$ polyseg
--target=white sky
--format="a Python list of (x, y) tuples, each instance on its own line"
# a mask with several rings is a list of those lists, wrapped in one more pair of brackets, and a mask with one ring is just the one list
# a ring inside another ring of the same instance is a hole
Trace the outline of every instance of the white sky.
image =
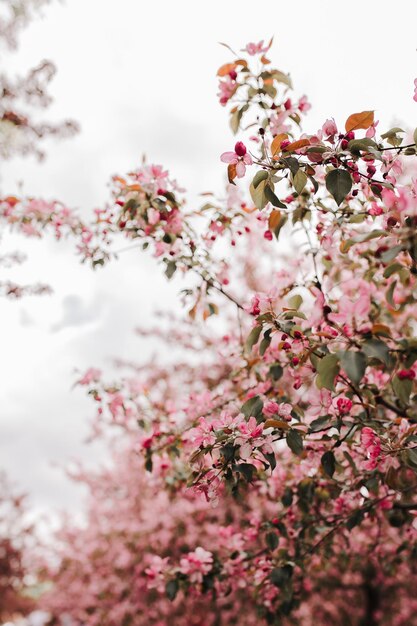
[[(77, 138), (49, 145), (46, 163), (17, 159), (2, 166), (1, 190), (11, 194), (22, 180), (27, 194), (59, 199), (87, 213), (107, 198), (107, 183), (112, 173), (122, 173), (137, 165), (144, 152), (152, 162), (163, 163), (188, 190), (191, 201), (196, 201), (198, 191), (221, 190), (224, 171), (218, 155), (233, 145), (225, 110), (217, 104), (216, 67), (229, 60), (229, 53), (216, 42), (225, 41), (234, 48), (275, 35), (275, 43), (269, 55), (276, 67), (291, 73), (297, 95), (307, 94), (313, 106), (304, 129), (314, 132), (327, 117), (334, 116), (340, 124), (353, 112), (374, 108), (383, 130), (399, 123), (414, 128), (417, 124), (417, 105), (413, 100), (413, 82), (417, 74), (417, 6), (414, 0), (352, 0), (345, 2), (308, 0), (249, 2), (162, 0), (144, 3), (139, 0), (70, 0), (44, 9), (44, 18), (33, 23), (21, 36), (19, 53), (7, 58), (8, 68), (22, 71), (48, 57), (59, 67), (51, 91), (56, 101), (44, 117), (59, 119), (72, 116), (83, 127)], [(19, 248), (30, 251), (30, 263), (13, 275), (24, 280), (49, 282), (55, 290), (54, 296), (1, 303), (0, 348), (0, 464), (31, 496), (31, 503), (37, 512), (63, 508), (76, 511), (80, 506), (80, 493), (51, 462), (62, 463), (79, 456), (94, 464), (99, 456), (82, 445), (92, 407), (80, 390), (71, 391), (74, 369), (109, 364), (112, 356), (141, 359), (150, 349), (131, 333), (134, 326), (152, 324), (152, 310), (173, 304), (179, 285), (167, 285), (149, 256), (129, 251), (122, 260), (94, 274), (75, 260), (71, 245), (19, 240)]]

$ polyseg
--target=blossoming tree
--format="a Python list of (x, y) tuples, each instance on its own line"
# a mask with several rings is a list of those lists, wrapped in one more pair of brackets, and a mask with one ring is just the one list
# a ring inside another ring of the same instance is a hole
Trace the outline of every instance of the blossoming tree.
[(161, 363), (125, 364), (119, 381), (108, 381), (98, 369), (90, 369), (80, 380), (96, 404), (95, 434), (111, 432), (114, 465), (90, 475), (80, 471), (78, 478), (90, 485), (91, 499), (86, 527), (66, 526), (60, 536), (61, 565), (42, 574), (54, 585), (41, 602), (51, 613), (51, 624), (66, 623), (93, 626), (266, 624), (389, 626), (416, 625), (417, 523), (417, 406), (416, 402), (417, 342), (416, 328), (417, 222), (416, 138), (397, 126), (380, 133), (372, 110), (351, 114), (344, 124), (328, 118), (314, 135), (302, 133), (300, 124), (310, 105), (305, 97), (294, 98), (290, 76), (270, 66), (268, 43), (249, 44), (218, 70), (220, 105), (229, 108), (231, 128), (238, 141), (221, 155), (229, 181), (223, 198), (207, 195), (203, 207), (187, 209), (181, 188), (160, 165), (145, 165), (113, 180), (113, 194), (107, 206), (96, 211), (93, 223), (80, 229), (82, 257), (96, 266), (111, 260), (116, 240), (122, 237), (154, 252), (169, 279), (180, 274), (187, 283), (181, 297), (187, 314), (180, 320), (168, 316), (141, 334), (156, 334), (166, 345)]
[[(49, 61), (43, 60), (35, 67), (30, 69), (25, 76), (13, 77), (4, 72), (0, 73), (0, 154), (3, 159), (9, 159), (17, 155), (27, 155), (34, 154), (41, 158), (45, 157), (40, 145), (42, 140), (52, 136), (59, 138), (69, 137), (77, 132), (78, 126), (74, 121), (68, 120), (58, 123), (40, 122), (36, 119), (38, 111), (48, 106), (51, 101), (48, 91), (48, 86), (56, 71), (55, 66)], [(67, 233), (82, 231), (82, 226), (75, 214), (59, 202), (30, 198), (22, 198), (2, 193), (0, 197), (0, 238), (11, 229), (29, 237), (41, 237), (45, 230), (50, 230), (58, 238)], [(36, 15), (48, 0), (5, 0), (0, 8), (0, 49), (3, 56), (8, 51), (17, 47), (19, 33)], [(23, 295), (48, 293), (50, 289), (48, 285), (41, 284), (29, 285), (20, 285), (8, 280), (6, 276), (0, 280), (0, 295), (15, 298)], [(3, 252), (0, 256), (0, 266), (3, 270), (24, 262), (26, 257), (22, 252)]]

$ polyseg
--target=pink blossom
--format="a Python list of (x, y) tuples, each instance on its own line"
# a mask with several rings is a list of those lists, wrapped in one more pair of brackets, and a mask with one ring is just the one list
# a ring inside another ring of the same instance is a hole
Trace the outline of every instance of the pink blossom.
[(268, 45), (264, 45), (264, 40), (262, 40), (258, 43), (248, 43), (245, 48), (246, 52), (250, 55), (253, 56), (257, 54), (261, 54), (266, 52), (268, 51), (270, 46)]
[(189, 577), (190, 582), (197, 583), (201, 583), (204, 575), (208, 574), (211, 570), (213, 565), (213, 554), (199, 546), (195, 551), (189, 553), (180, 560), (180, 571)]
[(364, 427), (361, 432), (361, 442), (366, 451), (367, 456), (368, 460), (364, 464), (364, 468), (368, 470), (372, 470), (376, 468), (378, 463), (378, 460), (381, 454), (381, 443), (379, 438), (373, 430), (369, 427)]
[(417, 77), (414, 81), (414, 94), (413, 98), (417, 103)]
[(328, 137), (334, 137), (334, 136), (338, 131), (336, 124), (333, 118), (331, 119), (327, 119), (323, 125), (322, 128), (323, 133)]
[(375, 137), (376, 131), (376, 127), (378, 126), (379, 122), (380, 121), (375, 121), (367, 130), (365, 135), (367, 138), (371, 138)]
[(307, 95), (306, 97), (305, 95), (301, 97), (298, 102), (298, 108), (300, 111), (305, 113), (311, 109), (311, 105), (308, 101)]
[(222, 80), (219, 81), (219, 91), (218, 95), (220, 104), (224, 107), (236, 91), (236, 81), (229, 76), (225, 76)]
[(226, 152), (221, 155), (221, 161), (225, 163), (232, 164), (236, 164), (236, 173), (239, 178), (244, 177), (246, 170), (246, 165), (252, 165), (253, 162), (251, 156), (247, 152), (246, 146), (242, 142), (238, 142), (235, 144), (235, 148), (234, 152)]
[(169, 558), (162, 558), (156, 554), (151, 557), (151, 562), (149, 566), (145, 569), (145, 573), (147, 577), (147, 589), (155, 589), (161, 593), (165, 591), (165, 579), (164, 570), (166, 570), (169, 562)]
[(92, 383), (92, 382), (96, 382), (95, 383), (99, 381), (102, 373), (100, 369), (93, 368), (89, 368), (78, 382), (79, 385), (88, 385)]
[(269, 401), (264, 404), (263, 411), (264, 415), (271, 417), (277, 414), (279, 409), (279, 405), (275, 402)]
[(337, 408), (339, 412), (341, 415), (348, 415), (353, 405), (352, 401), (350, 399), (343, 397), (340, 398), (339, 397), (336, 403), (337, 407)]
[(291, 421), (291, 414), (292, 408), (291, 404), (287, 403), (281, 403), (278, 408), (278, 415), (284, 419), (288, 421)]

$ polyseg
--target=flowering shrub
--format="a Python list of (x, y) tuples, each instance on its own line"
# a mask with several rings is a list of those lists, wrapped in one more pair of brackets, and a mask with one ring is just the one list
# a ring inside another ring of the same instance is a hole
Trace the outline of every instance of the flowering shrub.
[[(329, 624), (403, 626), (415, 623), (417, 604), (413, 588), (417, 567), (417, 422), (416, 403), (417, 339), (416, 335), (417, 215), (416, 137), (396, 126), (382, 133), (372, 111), (351, 114), (343, 125), (328, 118), (313, 136), (301, 132), (301, 119), (310, 107), (306, 97), (293, 97), (290, 76), (272, 67), (267, 55), (271, 44), (251, 43), (218, 70), (220, 105), (230, 107), (230, 124), (239, 141), (219, 158), (227, 164), (228, 184), (224, 198), (209, 197), (199, 210), (186, 210), (181, 190), (162, 167), (145, 165), (123, 177), (114, 177), (112, 197), (88, 227), (77, 226), (82, 258), (98, 266), (114, 257), (114, 241), (123, 236), (154, 252), (170, 279), (177, 271), (190, 278), (183, 299), (189, 315), (149, 331), (183, 352), (179, 358), (162, 362), (128, 366), (120, 381), (110, 382), (94, 367), (79, 380), (97, 404), (94, 433), (107, 432), (109, 425), (116, 426), (113, 467), (93, 475), (79, 474), (92, 490), (87, 527), (65, 527), (61, 534), (61, 565), (43, 574), (55, 585), (42, 604), (51, 612), (51, 624), (84, 624), (90, 626), (259, 624)], [(58, 212), (59, 225), (75, 230), (70, 217)]]

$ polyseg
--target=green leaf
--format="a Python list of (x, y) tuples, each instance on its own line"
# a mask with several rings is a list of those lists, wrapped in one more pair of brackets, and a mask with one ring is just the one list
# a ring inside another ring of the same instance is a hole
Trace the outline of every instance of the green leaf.
[(246, 340), (245, 345), (247, 351), (250, 352), (253, 346), (257, 344), (262, 330), (262, 325), (257, 325), (252, 328)]
[(248, 483), (252, 482), (255, 472), (256, 474), (256, 469), (254, 465), (247, 463), (241, 463), (236, 466), (236, 471), (242, 474)]
[(381, 138), (385, 139), (393, 136), (400, 132), (402, 133), (406, 132), (404, 130), (399, 127), (393, 127), (386, 132), (382, 134), (381, 133)]
[(369, 138), (364, 138), (351, 140), (348, 145), (348, 148), (352, 153), (357, 155), (360, 154), (360, 151), (364, 151), (368, 152), (370, 147), (377, 149), (377, 145), (376, 142)]
[(403, 245), (398, 245), (390, 248), (381, 254), (381, 259), (383, 263), (388, 263), (395, 259), (398, 254), (403, 250)]
[(264, 334), (264, 336), (260, 344), (259, 351), (260, 356), (264, 356), (265, 353), (271, 342), (271, 330), (267, 330)]
[(278, 70), (273, 70), (273, 72), (271, 72), (272, 77), (277, 81), (282, 83), (289, 87), (291, 90), (292, 88), (292, 82), (290, 76)]
[(293, 185), (297, 193), (297, 194), (301, 194), (306, 185), (308, 180), (307, 176), (303, 170), (299, 169), (293, 178)]
[(273, 569), (270, 574), (270, 580), (272, 584), (279, 588), (284, 586), (288, 583), (292, 576), (293, 570), (293, 565), (287, 564), (281, 567)]
[(252, 416), (257, 418), (261, 416), (263, 407), (263, 402), (259, 396), (254, 396), (246, 401), (241, 408), (241, 411), (248, 420)]
[(284, 506), (287, 507), (291, 506), (291, 505), (293, 501), (293, 493), (290, 487), (286, 487), (282, 496), (281, 501)]
[(366, 356), (363, 352), (357, 351), (347, 351), (340, 353), (340, 359), (341, 365), (344, 370), (351, 381), (356, 385), (360, 382), (363, 377), (367, 365), (367, 361)]
[(169, 280), (170, 280), (175, 273), (177, 268), (176, 262), (174, 261), (168, 261), (166, 264), (165, 274)]
[(167, 582), (165, 588), (166, 595), (169, 600), (172, 601), (175, 599), (177, 594), (179, 590), (179, 585), (178, 580), (174, 579)]
[(408, 379), (401, 379), (397, 376), (395, 376), (392, 381), (392, 385), (394, 392), (398, 398), (404, 405), (408, 405), (412, 387), (412, 381)]
[(349, 517), (346, 523), (346, 527), (350, 530), (351, 530), (362, 522), (364, 518), (364, 513), (362, 510), (358, 509)]
[(393, 299), (395, 288), (397, 284), (397, 282), (395, 279), (390, 285), (386, 292), (386, 299), (392, 308), (396, 309), (396, 304), (395, 304)]
[(266, 205), (268, 201), (265, 194), (266, 185), (267, 181), (262, 179), (258, 184), (256, 188), (252, 185), (250, 187), (250, 193), (253, 201), (258, 210), (262, 210)]
[(252, 181), (252, 186), (256, 189), (261, 181), (266, 180), (268, 177), (268, 172), (264, 170), (259, 170), (255, 175)]
[(296, 310), (298, 310), (303, 302), (303, 299), (301, 295), (297, 294), (296, 294), (290, 298), (288, 302), (289, 306), (289, 308)]
[(330, 477), (332, 477), (335, 471), (336, 463), (334, 453), (331, 451), (327, 451), (322, 455), (321, 460), (321, 464), (326, 474)]
[(410, 448), (406, 450), (406, 460), (407, 464), (415, 470), (417, 470), (417, 450), (414, 448)]
[(272, 551), (274, 551), (278, 546), (279, 542), (279, 538), (276, 532), (275, 531), (271, 531), (266, 534), (265, 539), (266, 544), (268, 548)]
[(328, 354), (319, 361), (317, 365), (317, 370), (318, 374), (317, 381), (317, 385), (319, 389), (324, 388), (334, 391), (334, 383), (335, 379), (338, 374), (340, 369), (339, 364), (339, 358), (337, 354)]
[(327, 425), (331, 418), (331, 416), (329, 415), (324, 415), (312, 421), (309, 427), (309, 431), (310, 433), (317, 432), (321, 431), (323, 427)]
[(405, 267), (399, 263), (393, 263), (393, 264), (387, 267), (384, 272), (384, 278), (388, 278), (395, 273), (399, 272), (400, 271)]
[(329, 192), (334, 198), (338, 206), (342, 203), (345, 198), (349, 193), (352, 187), (353, 182), (351, 177), (349, 173), (345, 170), (341, 169), (334, 169), (329, 172), (326, 176), (326, 187)]
[(283, 373), (283, 367), (278, 363), (271, 365), (271, 366), (269, 370), (269, 375), (272, 379), (276, 381), (280, 379), (282, 377)]
[(263, 452), (263, 455), (269, 464), (272, 472), (275, 468), (277, 463), (276, 462), (276, 457), (274, 452), (269, 453)]
[(293, 429), (292, 429), (287, 432), (286, 439), (287, 444), (291, 451), (298, 456), (302, 453), (303, 449), (303, 440), (299, 432)]
[(367, 356), (369, 358), (374, 358), (380, 360), (388, 366), (390, 362), (390, 353), (388, 347), (383, 341), (373, 338), (364, 342), (362, 346), (363, 351)]
[(385, 231), (381, 230), (374, 230), (369, 232), (358, 235), (355, 237), (348, 240), (342, 242), (343, 249), (343, 253), (347, 252), (351, 246), (357, 243), (361, 243), (389, 234)]
[(268, 186), (266, 186), (265, 189), (265, 197), (266, 197), (268, 202), (269, 202), (274, 206), (280, 208), (286, 208), (286, 205), (279, 200), (272, 189)]
[(242, 113), (243, 113), (242, 109), (237, 109), (237, 110), (232, 113), (231, 112), (229, 123), (230, 121), (230, 126), (233, 133), (234, 134), (238, 133), (240, 122), (242, 117)]

